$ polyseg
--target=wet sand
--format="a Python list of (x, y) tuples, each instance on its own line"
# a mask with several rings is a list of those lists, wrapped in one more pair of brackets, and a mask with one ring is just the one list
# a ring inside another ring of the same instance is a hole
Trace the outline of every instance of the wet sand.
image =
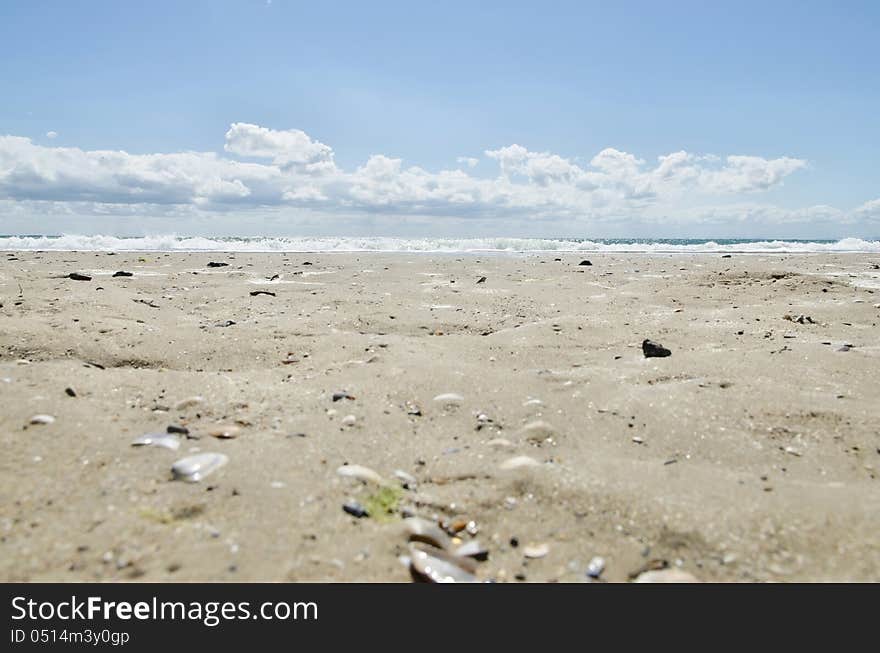
[[(638, 569), (665, 561), (705, 581), (880, 581), (880, 275), (878, 255), (753, 255), (537, 254), (527, 255), (34, 253), (0, 253), (0, 579), (7, 581), (137, 580), (142, 581), (410, 581), (401, 513), (474, 523), (490, 557), (477, 566), (481, 580), (583, 582), (592, 557), (605, 557), (604, 581), (626, 581)], [(416, 486), (393, 493), (395, 515), (356, 519), (341, 508), (349, 499), (370, 505), (375, 488), (336, 474), (343, 463), (366, 465), (390, 480), (398, 469), (416, 477)], [(197, 484), (172, 479), (171, 464), (195, 451), (223, 453), (229, 463)], [(130, 446), (134, 437), (184, 424), (197, 439), (181, 438), (180, 450)], [(646, 337), (671, 349), (669, 358), (644, 358), (641, 344)], [(239, 437), (219, 440), (207, 433), (218, 424), (237, 425)], [(506, 472), (501, 462), (523, 454), (539, 464)], [(523, 553), (528, 544), (547, 544), (546, 556), (528, 560)], [(462, 396), (459, 406), (433, 399), (446, 392)], [(29, 424), (38, 413), (56, 418), (50, 424)], [(63, 278), (73, 271), (92, 277), (91, 282)]]

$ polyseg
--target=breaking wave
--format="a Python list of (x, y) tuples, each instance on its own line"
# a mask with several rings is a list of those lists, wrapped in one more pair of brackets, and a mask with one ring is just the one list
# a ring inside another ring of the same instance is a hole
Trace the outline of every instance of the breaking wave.
[(850, 238), (834, 241), (724, 239), (564, 239), (486, 238), (453, 239), (437, 238), (339, 237), (196, 237), (169, 235), (134, 237), (121, 237), (101, 235), (36, 236), (0, 236), (0, 250), (12, 251), (39, 250), (74, 251), (189, 252), (415, 252), (438, 253), (489, 252), (591, 252), (710, 253), (724, 252), (737, 253), (834, 253), (853, 252), (880, 253), (880, 241)]

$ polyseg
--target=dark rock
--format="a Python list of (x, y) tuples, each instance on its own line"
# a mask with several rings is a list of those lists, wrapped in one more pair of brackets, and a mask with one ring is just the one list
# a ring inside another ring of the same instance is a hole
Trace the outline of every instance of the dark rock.
[(671, 356), (671, 351), (658, 343), (655, 343), (650, 340), (645, 339), (642, 344), (643, 353), (646, 358), (653, 357), (666, 357)]
[(77, 395), (75, 391), (72, 387), (67, 387), (66, 389), (65, 387), (65, 392), (68, 396), (72, 397), (76, 397)]
[(220, 327), (222, 328), (231, 326), (236, 324), (237, 323), (231, 320), (227, 320), (225, 321), (219, 322), (215, 324), (216, 327)]
[(485, 283), (487, 279), (487, 277), (483, 276), (476, 282), (477, 284), (484, 283)]
[(91, 281), (93, 277), (76, 273), (70, 273), (68, 276), (69, 279), (79, 281)]
[(730, 254), (725, 254), (720, 258), (732, 258), (732, 255)]
[(582, 266), (592, 266), (592, 265), (591, 261), (584, 259), (586, 260), (583, 260), (577, 265)]
[(176, 434), (189, 435), (189, 428), (179, 425), (172, 424), (166, 427), (166, 432), (169, 433)]
[(332, 396), (332, 401), (335, 402), (345, 399), (353, 400), (356, 398), (343, 390), (339, 392), (334, 392)]
[(249, 293), (251, 297), (252, 296), (266, 295), (274, 297), (276, 296), (276, 293), (270, 291), (262, 290), (255, 290), (257, 291), (252, 291)]
[(349, 501), (344, 503), (342, 507), (345, 512), (357, 518), (369, 517), (368, 511), (362, 505), (355, 501)]
[(115, 278), (118, 277), (132, 277), (133, 273), (125, 271), (117, 271), (111, 276)]
[(214, 261), (207, 263), (207, 267), (211, 268), (215, 268), (224, 267), (228, 266), (230, 264), (223, 262), (212, 262)]

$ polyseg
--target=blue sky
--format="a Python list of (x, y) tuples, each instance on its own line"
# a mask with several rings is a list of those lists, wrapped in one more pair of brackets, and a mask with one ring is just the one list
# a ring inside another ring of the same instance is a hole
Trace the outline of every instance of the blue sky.
[[(200, 2), (2, 2), (0, 7), (0, 137), (0, 232), (58, 232), (91, 230), (199, 232), (209, 228), (229, 231), (328, 234), (522, 235), (880, 237), (880, 38), (880, 2), (715, 2), (372, 3), (239, 0)], [(687, 152), (671, 176), (659, 169), (658, 157)], [(212, 153), (223, 162), (175, 160), (179, 152)], [(109, 165), (96, 152), (111, 150), (127, 155)], [(320, 159), (321, 170), (304, 169)]]

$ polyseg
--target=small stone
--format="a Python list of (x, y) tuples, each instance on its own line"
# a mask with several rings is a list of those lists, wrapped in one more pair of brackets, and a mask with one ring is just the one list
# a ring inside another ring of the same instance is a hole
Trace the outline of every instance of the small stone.
[(115, 278), (122, 277), (132, 277), (133, 273), (125, 271), (117, 271), (111, 276)]
[(545, 421), (539, 420), (526, 424), (521, 430), (520, 435), (530, 442), (537, 444), (545, 442), (552, 442), (556, 435), (556, 431), (554, 427)]
[(200, 481), (213, 472), (225, 465), (228, 461), (228, 457), (224, 454), (207, 452), (209, 453), (201, 453), (186, 457), (175, 462), (172, 466), (172, 473), (175, 479), (182, 480), (189, 482), (196, 482)]
[(666, 569), (645, 571), (637, 576), (634, 581), (636, 583), (699, 583), (700, 581), (690, 573), (673, 567)]
[(357, 420), (356, 416), (350, 414), (342, 418), (341, 423), (344, 426), (348, 426), (348, 427), (356, 425)]
[(586, 575), (592, 578), (599, 578), (605, 569), (605, 559), (599, 556), (596, 556), (591, 559), (587, 566)]
[(69, 279), (79, 281), (91, 281), (93, 277), (77, 273), (70, 273), (68, 276)]
[(586, 260), (583, 260), (577, 265), (582, 266), (592, 266), (592, 265), (591, 261), (584, 259)]
[(38, 414), (30, 417), (29, 423), (33, 425), (46, 425), (51, 424), (55, 422), (55, 417), (51, 415), (45, 414)]
[(189, 428), (179, 425), (172, 424), (166, 427), (166, 432), (171, 433), (185, 435), (189, 435)]
[(671, 356), (671, 351), (668, 349), (657, 343), (652, 342), (651, 340), (645, 339), (642, 344), (643, 353), (646, 358), (653, 357), (666, 357)]
[(415, 488), (417, 484), (417, 479), (413, 476), (402, 470), (394, 470), (394, 476), (399, 480), (400, 480), (403, 486), (408, 489)]
[(77, 395), (75, 389), (71, 387), (66, 387), (65, 390), (66, 395), (70, 397), (76, 397)]
[(484, 283), (487, 281), (487, 277), (483, 276), (478, 279), (476, 283), (479, 284)]
[(344, 399), (353, 400), (356, 398), (343, 390), (338, 392), (334, 392), (332, 396), (332, 402), (336, 402)]
[(207, 264), (207, 267), (211, 268), (215, 268), (224, 267), (228, 266), (230, 264), (223, 262), (216, 262), (212, 261)]
[(504, 438), (494, 438), (486, 442), (486, 445), (495, 448), (501, 449), (514, 447), (513, 443), (508, 440)]
[(342, 507), (345, 512), (357, 518), (369, 517), (368, 511), (359, 503), (355, 501), (349, 501), (344, 503)]

